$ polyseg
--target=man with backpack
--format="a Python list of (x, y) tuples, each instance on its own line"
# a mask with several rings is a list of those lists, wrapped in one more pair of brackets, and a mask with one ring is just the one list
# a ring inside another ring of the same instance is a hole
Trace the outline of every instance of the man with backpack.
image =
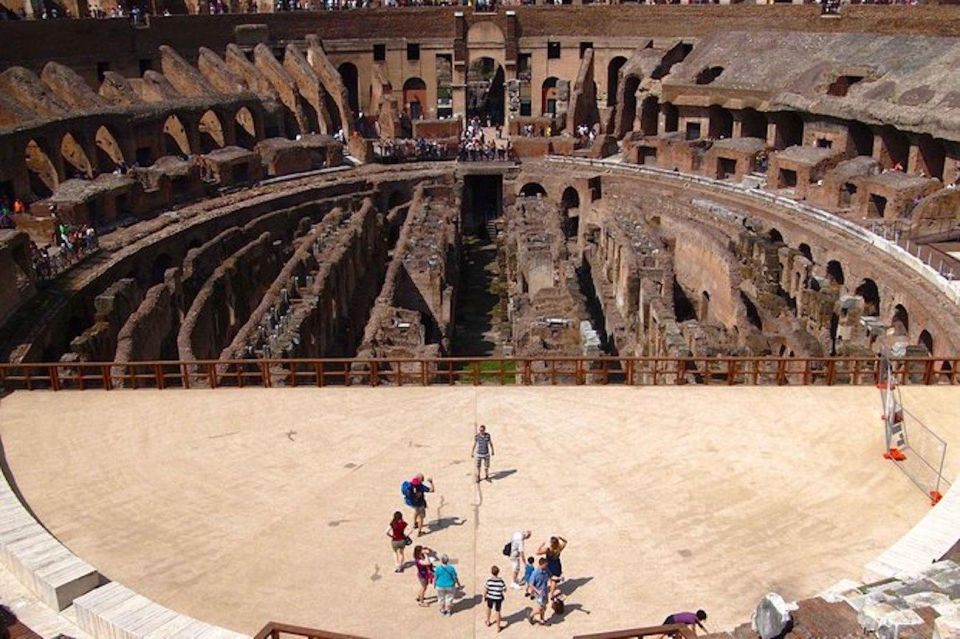
[(510, 540), (504, 547), (503, 554), (510, 558), (513, 569), (513, 575), (511, 587), (515, 589), (521, 588), (519, 573), (524, 567), (525, 558), (524, 551), (524, 540), (529, 539), (532, 533), (528, 530), (519, 530), (514, 533)]
[(423, 474), (419, 473), (409, 481), (402, 482), (401, 491), (404, 498), (405, 504), (413, 509), (414, 513), (413, 526), (417, 528), (417, 536), (422, 536), (422, 529), (425, 522), (425, 517), (427, 505), (425, 493), (436, 491), (432, 478), (424, 478)]

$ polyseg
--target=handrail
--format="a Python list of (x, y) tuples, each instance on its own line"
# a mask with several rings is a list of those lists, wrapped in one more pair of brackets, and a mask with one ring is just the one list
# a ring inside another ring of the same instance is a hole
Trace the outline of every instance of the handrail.
[[(68, 390), (138, 388), (181, 388), (330, 386), (533, 385), (749, 385), (874, 385), (882, 380), (881, 362), (876, 356), (799, 358), (777, 357), (609, 357), (545, 356), (539, 357), (359, 358), (273, 359), (117, 362), (0, 363), (0, 394), (21, 390)], [(917, 357), (892, 360), (894, 380), (901, 385), (958, 384), (960, 356), (948, 358)]]
[(686, 639), (695, 639), (696, 634), (687, 624), (666, 624), (664, 625), (638, 628), (581, 635), (574, 636), (573, 639), (637, 639), (650, 636), (666, 636), (664, 635), (680, 636)]
[(365, 639), (361, 636), (329, 632), (316, 629), (270, 621), (252, 639), (279, 639), (282, 634), (289, 634), (307, 638), (308, 639)]

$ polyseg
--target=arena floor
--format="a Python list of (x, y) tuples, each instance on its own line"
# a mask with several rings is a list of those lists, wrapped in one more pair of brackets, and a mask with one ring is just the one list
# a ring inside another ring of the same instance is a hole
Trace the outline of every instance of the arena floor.
[[(510, 591), (504, 608), (508, 637), (560, 636), (658, 623), (668, 612), (703, 607), (710, 613), (709, 628), (722, 629), (746, 621), (759, 596), (775, 590), (788, 599), (812, 595), (843, 578), (860, 578), (864, 565), (909, 529), (930, 507), (907, 477), (883, 460), (879, 394), (873, 388), (454, 388), (226, 390), (16, 393), (0, 402), (0, 436), (14, 479), (36, 515), (67, 546), (110, 578), (180, 612), (252, 635), (269, 619), (373, 637), (488, 637), (478, 592), (491, 564), (509, 567), (500, 551), (514, 529), (531, 528), (535, 543), (556, 532), (570, 540), (563, 557), (569, 612), (546, 628), (530, 628), (524, 619), (527, 600)], [(442, 522), (421, 541), (454, 558), (467, 592), (450, 619), (416, 605), (415, 573), (394, 574), (391, 549), (384, 532), (393, 510), (403, 509), (399, 483), (420, 470), (437, 481), (428, 518)], [(951, 441), (960, 443), (960, 394), (953, 388), (904, 388), (906, 406)], [(468, 458), (476, 418), (488, 425), (495, 446), (494, 481), (476, 491)], [(956, 477), (960, 460), (953, 450), (945, 475)]]

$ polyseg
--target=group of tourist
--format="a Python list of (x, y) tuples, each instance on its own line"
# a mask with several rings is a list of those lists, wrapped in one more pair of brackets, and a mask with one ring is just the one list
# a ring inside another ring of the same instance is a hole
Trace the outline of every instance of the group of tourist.
[(578, 145), (582, 148), (591, 146), (599, 134), (600, 128), (599, 122), (592, 127), (585, 124), (581, 124), (576, 127), (576, 134)]
[[(461, 136), (459, 152), (457, 157), (458, 161), (511, 161), (515, 159), (512, 145), (509, 139), (504, 139), (502, 135), (502, 127), (496, 127), (494, 138), (488, 138), (485, 132), (485, 128), (479, 117), (474, 116), (468, 122), (466, 127)], [(486, 130), (492, 129), (488, 120)]]
[(392, 163), (414, 161), (427, 161), (451, 159), (454, 155), (456, 149), (441, 141), (435, 141), (419, 138), (415, 139), (382, 139), (374, 141), (374, 154), (379, 162)]
[[(457, 569), (449, 556), (422, 544), (415, 544), (411, 536), (415, 530), (417, 538), (425, 534), (427, 507), (427, 494), (437, 490), (434, 480), (419, 473), (402, 483), (400, 491), (405, 504), (413, 513), (412, 524), (405, 521), (402, 511), (395, 511), (385, 531), (394, 554), (395, 572), (402, 573), (406, 566), (405, 548), (413, 546), (412, 564), (415, 568), (418, 587), (416, 601), (420, 607), (429, 607), (428, 588), (433, 585), (441, 616), (453, 615), (453, 604), (459, 590), (463, 589)], [(563, 536), (555, 534), (539, 545), (534, 553), (528, 555), (526, 546), (533, 533), (529, 530), (516, 530), (503, 548), (503, 554), (509, 559), (512, 570), (509, 588), (523, 592), (524, 597), (532, 601), (532, 608), (526, 618), (531, 625), (547, 625), (546, 611), (549, 606), (555, 615), (562, 615), (565, 610), (564, 595), (561, 589), (564, 580), (561, 556), (569, 542)], [(502, 611), (509, 585), (501, 576), (501, 568), (494, 563), (483, 586), (483, 599), (486, 605), (486, 626), (496, 626), (498, 633), (504, 628)], [(474, 480), (478, 484), (483, 480), (490, 482), (490, 461), (495, 452), (493, 440), (485, 425), (481, 424), (474, 435), (470, 456), (474, 464)], [(699, 609), (696, 613), (680, 612), (668, 616), (664, 624), (695, 624), (702, 628), (707, 615)]]

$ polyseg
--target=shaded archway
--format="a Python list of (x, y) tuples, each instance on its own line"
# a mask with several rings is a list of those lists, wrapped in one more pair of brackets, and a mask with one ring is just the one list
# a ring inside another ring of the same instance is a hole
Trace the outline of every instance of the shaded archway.
[(40, 198), (49, 197), (59, 184), (60, 179), (55, 167), (48, 154), (36, 140), (29, 140), (25, 147), (24, 154), (31, 190), (34, 195)]
[(741, 301), (745, 310), (746, 319), (759, 331), (763, 330), (762, 320), (759, 312), (756, 306), (750, 298), (741, 290), (740, 295)]
[(66, 163), (72, 170), (67, 174), (73, 173), (73, 177), (78, 177), (91, 178), (93, 175), (93, 170), (89, 159), (81, 143), (73, 134), (68, 132), (61, 138), (60, 149), (61, 155)]
[(424, 117), (427, 101), (427, 89), (426, 84), (420, 77), (412, 77), (405, 81), (402, 88), (402, 93), (403, 111), (412, 119), (420, 119)]
[(826, 275), (834, 284), (842, 286), (845, 280), (842, 266), (840, 262), (836, 260), (832, 260), (828, 262), (826, 269)]
[(207, 110), (201, 117), (198, 125), (198, 129), (201, 152), (208, 153), (225, 145), (225, 139), (222, 125), (219, 118), (212, 110)]
[(627, 62), (627, 58), (622, 56), (616, 56), (608, 63), (607, 78), (607, 106), (612, 106), (616, 105), (617, 97), (617, 92), (619, 85), (619, 74), (622, 67)]
[(855, 290), (855, 294), (863, 298), (864, 302), (864, 307), (863, 314), (866, 316), (878, 316), (880, 311), (880, 296), (878, 287), (874, 280), (866, 277)]
[(256, 122), (252, 113), (247, 107), (242, 107), (236, 113), (234, 121), (235, 129), (234, 137), (237, 145), (248, 149), (253, 149), (259, 139), (256, 128)]
[(563, 214), (563, 228), (565, 237), (570, 238), (574, 238), (578, 235), (579, 225), (579, 212), (580, 202), (579, 193), (574, 187), (570, 186), (564, 190), (561, 199), (561, 203)]
[(539, 196), (546, 197), (547, 193), (544, 187), (538, 183), (533, 182), (524, 184), (520, 190), (520, 196), (531, 197)]
[(801, 243), (798, 247), (798, 251), (812, 263), (814, 262), (814, 260), (811, 247), (805, 243)]
[(933, 355), (934, 351), (934, 340), (931, 333), (927, 330), (922, 330), (918, 338), (918, 344), (925, 347), (930, 355)]
[(885, 168), (899, 167), (901, 170), (906, 171), (909, 160), (910, 142), (908, 137), (903, 133), (893, 127), (886, 126), (881, 129), (880, 134), (881, 147), (880, 152), (880, 163)]
[(541, 90), (541, 112), (544, 116), (549, 115), (553, 116), (557, 113), (558, 93), (557, 86), (558, 78), (551, 76), (543, 82)]
[(848, 129), (854, 152), (858, 155), (865, 156), (872, 156), (874, 144), (874, 133), (867, 125), (857, 121), (852, 121)]
[(101, 172), (111, 172), (117, 167), (123, 165), (125, 161), (122, 151), (116, 138), (110, 130), (105, 126), (100, 126), (97, 130), (95, 136), (96, 157), (97, 169)]
[(771, 228), (767, 234), (768, 238), (771, 242), (776, 244), (780, 244), (784, 243), (783, 237), (779, 230), (775, 228)]
[(653, 96), (648, 96), (642, 101), (641, 106), (640, 126), (642, 133), (646, 136), (655, 136), (658, 132), (659, 102), (657, 98)]
[(773, 118), (775, 125), (775, 138), (774, 145), (777, 151), (792, 146), (802, 145), (804, 124), (802, 119), (798, 114), (791, 112), (778, 112)]
[(671, 103), (664, 103), (662, 106), (662, 110), (664, 117), (664, 132), (676, 132), (679, 128), (679, 111), (676, 106)]
[(904, 336), (909, 334), (909, 314), (905, 306), (898, 304), (894, 307), (894, 312), (891, 321), (891, 328), (893, 329), (894, 335)]
[(169, 115), (164, 123), (162, 132), (163, 140), (163, 151), (165, 155), (191, 155), (191, 149), (186, 130), (178, 116), (174, 115)]
[(640, 85), (640, 78), (630, 74), (623, 79), (623, 93), (617, 109), (617, 126), (616, 133), (619, 137), (623, 137), (633, 131), (635, 125), (637, 102), (636, 92)]
[(733, 115), (729, 110), (717, 105), (711, 105), (708, 110), (709, 116), (709, 130), (708, 137), (716, 139), (732, 137), (733, 129)]
[(352, 63), (346, 62), (339, 65), (338, 70), (347, 92), (349, 106), (355, 116), (360, 113), (359, 90), (359, 76), (357, 67)]
[(767, 136), (767, 119), (765, 115), (751, 108), (746, 108), (741, 112), (740, 117), (741, 122), (740, 131), (740, 137), (751, 137), (766, 140)]
[(493, 126), (503, 125), (505, 111), (504, 102), (505, 92), (504, 88), (505, 78), (503, 67), (493, 59), (488, 57), (482, 57), (471, 62), (467, 72), (467, 85), (466, 90), (468, 118), (478, 117), (484, 124), (488, 118)]

